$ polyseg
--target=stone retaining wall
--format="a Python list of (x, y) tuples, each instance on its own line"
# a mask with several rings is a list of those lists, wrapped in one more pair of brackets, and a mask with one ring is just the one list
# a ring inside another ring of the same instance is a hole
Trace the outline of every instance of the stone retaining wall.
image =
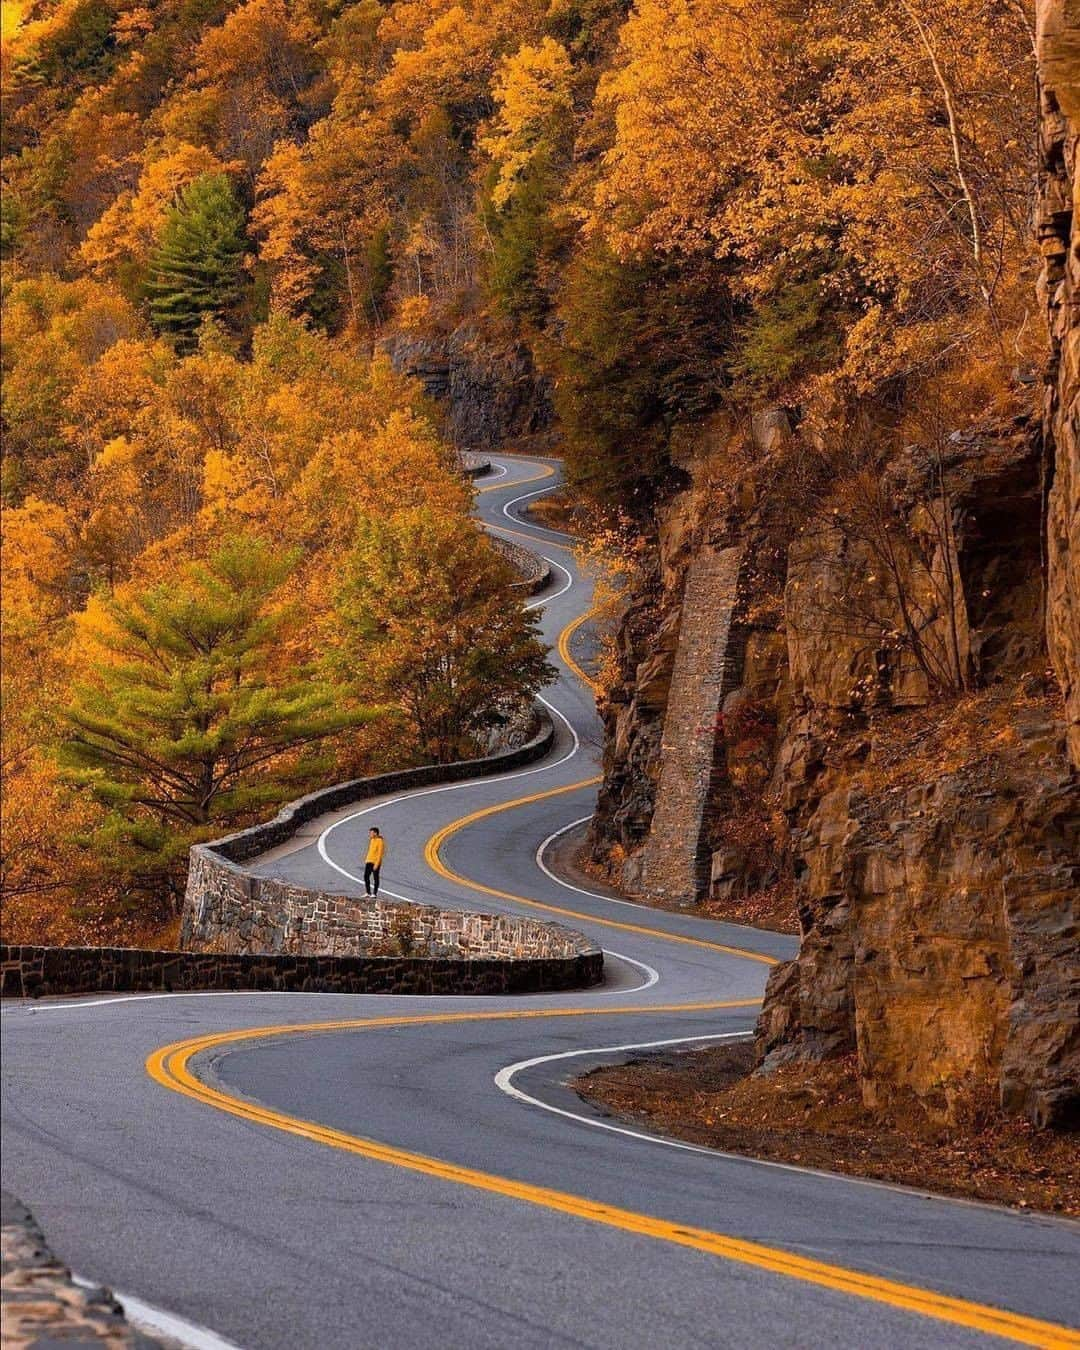
[(185, 910), (184, 948), (201, 952), (314, 955), (454, 957), (460, 959), (564, 959), (595, 949), (583, 936), (560, 925), (517, 916), (450, 910), (406, 902), (353, 897), (310, 889), (274, 878), (245, 876), (246, 886), (237, 886), (232, 874), (224, 874), (203, 854), (192, 861), (191, 906)]
[(492, 464), (489, 457), (468, 452), (462, 452), (460, 456), (461, 468), (466, 477), (473, 478), (483, 477), (492, 472)]
[(547, 560), (527, 549), (513, 542), (492, 534), (488, 537), (495, 548), (520, 575), (522, 580), (511, 585), (513, 589), (522, 589), (526, 595), (535, 595), (547, 587), (551, 581), (551, 567)]
[[(364, 972), (359, 978), (367, 991), (394, 987), (405, 977), (411, 990), (419, 977), (412, 966), (439, 968), (431, 978), (446, 984), (427, 992), (476, 992), (475, 979), (482, 978), (497, 993), (509, 979), (515, 988), (533, 987), (516, 966), (537, 966), (538, 988), (594, 983), (601, 977), (602, 954), (588, 939), (562, 926), (522, 917), (459, 911), (313, 890), (275, 878), (252, 875), (242, 864), (287, 841), (303, 823), (356, 802), (438, 783), (469, 779), (512, 769), (540, 758), (553, 746), (554, 727), (545, 712), (540, 729), (525, 746), (486, 758), (449, 765), (436, 765), (340, 784), (288, 804), (273, 820), (191, 850), (189, 875), (181, 926), (181, 944), (186, 951), (210, 956), (371, 959), (391, 962), (391, 975)], [(504, 973), (478, 976), (481, 965)], [(396, 972), (403, 961), (407, 978)]]
[(1, 996), (30, 998), (100, 992), (167, 992), (189, 990), (239, 990), (373, 994), (462, 995), (496, 995), (569, 990), (597, 984), (602, 978), (602, 952), (580, 939), (581, 949), (571, 955), (519, 959), (407, 956), (308, 956), (273, 954), (231, 954), (99, 948), (67, 948), (0, 945)]
[(123, 1309), (108, 1289), (75, 1283), (70, 1270), (55, 1256), (29, 1210), (11, 1194), (4, 1191), (0, 1200), (0, 1253), (2, 1260), (0, 1295), (4, 1347), (13, 1350), (48, 1350), (48, 1346), (87, 1350), (100, 1346), (107, 1350), (152, 1350), (165, 1344), (135, 1329), (126, 1320)]
[[(456, 911), (315, 891), (274, 878), (251, 875), (242, 864), (288, 841), (305, 823), (358, 802), (422, 787), (503, 773), (542, 758), (554, 745), (555, 729), (545, 710), (537, 710), (538, 731), (523, 746), (475, 760), (428, 766), (333, 785), (286, 805), (272, 820), (192, 849), (181, 927), (182, 951), (103, 948), (0, 947), (3, 997), (27, 997), (107, 991), (207, 989), (311, 990), (361, 993), (496, 994), (577, 988), (601, 982), (603, 952), (584, 936), (562, 926), (516, 916)], [(534, 571), (539, 560), (525, 550), (509, 545)], [(532, 589), (540, 589), (549, 576), (545, 564), (543, 578), (534, 575)]]

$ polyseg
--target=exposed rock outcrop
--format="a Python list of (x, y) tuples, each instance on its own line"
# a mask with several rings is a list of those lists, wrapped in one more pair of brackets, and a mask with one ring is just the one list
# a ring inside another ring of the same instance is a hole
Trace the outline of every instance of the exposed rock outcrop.
[(1075, 0), (1036, 0), (1038, 54), (1041, 78), (1039, 243), (1043, 261), (1039, 292), (1047, 311), (1052, 340), (1044, 412), (1044, 426), (1050, 479), (1046, 548), (1048, 574), (1047, 643), (1066, 701), (1070, 755), (1074, 764), (1080, 765), (1080, 230), (1078, 154), (1080, 150), (1080, 4)]
[(441, 405), (445, 414), (445, 433), (458, 448), (490, 450), (523, 438), (534, 438), (550, 429), (553, 414), (548, 383), (537, 371), (527, 344), (504, 336), (486, 334), (474, 327), (462, 326), (443, 336), (417, 336), (399, 332), (387, 342), (387, 350), (394, 367), (419, 379), (427, 393)]
[[(856, 1052), (866, 1101), (886, 1109), (899, 1094), (912, 1094), (935, 1118), (955, 1119), (991, 1094), (1041, 1124), (1070, 1124), (1080, 1099), (1080, 783), (1068, 763), (1060, 705), (1043, 680), (1042, 496), (1038, 429), (1022, 420), (998, 433), (968, 432), (950, 437), (931, 465), (939, 487), (928, 488), (925, 454), (899, 458), (887, 475), (896, 576), (880, 578), (870, 544), (848, 529), (794, 530), (786, 551), (786, 585), (770, 631), (767, 567), (760, 565), (747, 597), (749, 626), (714, 730), (720, 774), (714, 774), (711, 896), (722, 898), (768, 881), (769, 856), (745, 848), (734, 787), (756, 784), (782, 816), (803, 941), (800, 956), (773, 974), (757, 1035), (764, 1066)], [(687, 585), (711, 538), (741, 539), (748, 556), (761, 563), (764, 524), (752, 484), (743, 483), (741, 509), (717, 514), (708, 462), (695, 466), (694, 486), (664, 507), (652, 586), (629, 610), (623, 633), (627, 682), (608, 709), (608, 770), (596, 838), (632, 887), (659, 836), (693, 868), (701, 842), (685, 811), (675, 825), (654, 808), (655, 784), (681, 762), (668, 740), (694, 738), (672, 715), (673, 673), (689, 660), (684, 639), (714, 620), (722, 597)], [(769, 463), (755, 427), (754, 454)]]
[(764, 1066), (857, 1051), (865, 1098), (882, 1106), (898, 1091), (911, 1091), (934, 1114), (949, 1120), (962, 1111), (973, 1090), (997, 1084), (1008, 1108), (1026, 1111), (1040, 1123), (1066, 1123), (1075, 1115), (1080, 1074), (1080, 929), (1074, 907), (1080, 886), (1080, 797), (1064, 756), (1063, 727), (1038, 703), (1015, 719), (1017, 731), (950, 772), (934, 772), (952, 733), (947, 730), (929, 749), (914, 737), (907, 753), (926, 773), (907, 773), (896, 787), (883, 786), (877, 731), (852, 739), (844, 756), (829, 762), (820, 737), (807, 729), (785, 741), (784, 771), (805, 936), (799, 958), (774, 974), (757, 1031)]
[[(785, 606), (794, 707), (780, 750), (774, 784), (788, 823), (803, 939), (799, 958), (773, 975), (757, 1031), (764, 1066), (856, 1051), (865, 1099), (884, 1107), (896, 1093), (911, 1092), (932, 1115), (951, 1120), (992, 1087), (1006, 1106), (1047, 1125), (1073, 1122), (1080, 1099), (1080, 787), (1065, 754), (1065, 727), (1037, 672), (1041, 626), (1038, 560), (1040, 531), (1037, 437), (1022, 424), (1011, 435), (954, 437), (946, 470), (952, 529), (938, 532), (950, 558), (901, 557), (901, 591), (926, 617), (922, 640), (937, 644), (936, 662), (955, 643), (956, 671), (983, 692), (960, 698), (935, 696), (920, 665), (856, 640), (851, 627), (822, 625), (833, 596), (863, 616), (896, 601), (896, 592), (859, 590), (846, 578), (873, 571), (851, 543), (814, 553), (817, 584), (798, 585), (799, 565), (790, 571)], [(955, 596), (932, 575), (947, 568), (957, 580)], [(885, 612), (883, 630), (903, 620)]]

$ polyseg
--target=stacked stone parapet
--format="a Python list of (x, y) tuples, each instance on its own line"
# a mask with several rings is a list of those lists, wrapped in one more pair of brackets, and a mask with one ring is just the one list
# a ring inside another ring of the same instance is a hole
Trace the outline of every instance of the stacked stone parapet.
[[(288, 841), (301, 826), (318, 817), (361, 801), (412, 789), (508, 771), (541, 758), (554, 743), (554, 727), (546, 713), (540, 713), (538, 730), (525, 745), (484, 759), (428, 766), (335, 785), (285, 806), (273, 820), (192, 849), (181, 928), (181, 945), (186, 951), (227, 956), (304, 956), (392, 959), (425, 962), (557, 963), (536, 976), (551, 988), (557, 966), (570, 986), (598, 981), (603, 957), (595, 944), (568, 928), (523, 917), (443, 909), (438, 907), (327, 892), (252, 873), (245, 863)], [(520, 988), (525, 977), (519, 972), (512, 977)]]
[(256, 953), (234, 954), (116, 948), (0, 946), (0, 974), (3, 997), (32, 998), (105, 992), (126, 993), (209, 990), (431, 995), (493, 995), (547, 992), (580, 988), (598, 983), (602, 977), (602, 952), (582, 941), (582, 950), (561, 956), (511, 958), (297, 955)]
[(529, 550), (511, 541), (493, 534), (489, 536), (492, 544), (518, 574), (522, 580), (512, 584), (513, 589), (520, 590), (527, 595), (534, 595), (545, 589), (551, 583), (551, 565), (543, 558)]

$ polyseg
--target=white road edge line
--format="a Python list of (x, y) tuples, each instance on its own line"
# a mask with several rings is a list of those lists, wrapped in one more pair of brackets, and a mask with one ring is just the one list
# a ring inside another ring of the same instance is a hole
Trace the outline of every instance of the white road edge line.
[[(486, 784), (496, 784), (555, 770), (570, 761), (579, 753), (581, 746), (578, 735), (568, 718), (557, 708), (541, 696), (537, 699), (566, 727), (572, 739), (571, 749), (553, 764), (542, 764), (529, 769), (478, 779), (472, 779), (404, 793), (392, 798), (375, 803), (345, 816), (329, 825), (319, 836), (317, 842), (318, 852), (326, 863), (348, 879), (359, 883), (362, 879), (335, 862), (327, 852), (327, 841), (331, 833), (340, 826), (373, 812), (416, 798)], [(393, 898), (418, 903), (413, 899), (382, 888), (380, 892)]]
[(357, 998), (370, 996), (343, 991), (307, 990), (299, 991), (239, 989), (231, 990), (178, 991), (171, 993), (135, 993), (100, 999), (82, 999), (78, 994), (59, 1002), (38, 1002), (23, 998), (4, 1004), (2, 1012), (5, 1018), (21, 1011), (33, 1015), (45, 1012), (68, 1011), (80, 1011), (84, 1009), (115, 1004), (138, 1003), (160, 1000), (248, 996), (261, 998), (283, 994), (293, 998), (297, 992), (306, 998)]
[(645, 982), (628, 990), (612, 990), (602, 991), (596, 996), (611, 996), (618, 995), (622, 996), (643, 991), (656, 985), (660, 980), (659, 972), (640, 960), (628, 957), (622, 954), (606, 948), (602, 950), (605, 956), (610, 956), (625, 963), (640, 968), (646, 975)]
[(5, 1004), (4, 1013), (20, 1010), (36, 1013), (54, 1011), (67, 1011), (120, 1003), (137, 1002), (141, 1003), (164, 999), (224, 997), (234, 997), (255, 992), (247, 990), (212, 990), (210, 991), (179, 991), (171, 993), (135, 993), (100, 999), (78, 1001), (78, 995), (66, 1002), (44, 1003), (29, 1003), (25, 999), (13, 1004)]
[[(545, 526), (537, 525), (512, 514), (510, 508), (523, 501), (549, 493), (551, 489), (551, 485), (519, 496), (505, 503), (502, 508), (502, 514), (516, 525), (524, 525), (532, 529), (545, 531), (550, 534), (574, 541), (576, 537), (564, 531)], [(544, 540), (538, 536), (536, 541), (541, 544)]]
[(573, 577), (569, 570), (561, 564), (554, 560), (538, 554), (546, 562), (551, 566), (558, 569), (564, 573), (567, 579), (565, 584), (558, 590), (549, 595), (542, 596), (525, 604), (523, 608), (527, 611), (541, 607), (560, 597), (573, 587)]
[(752, 1038), (754, 1032), (735, 1032), (679, 1037), (649, 1042), (574, 1050), (523, 1060), (499, 1070), (493, 1081), (502, 1092), (523, 1103), (587, 1126), (604, 1130), (643, 1142), (754, 1167), (773, 1169), (844, 1185), (861, 1186), (911, 1196), (917, 1196), (930, 1201), (987, 1210), (999, 1215), (1005, 1212), (1040, 1223), (1063, 1224), (1071, 1229), (1076, 1221), (1059, 1216), (1036, 1213), (1027, 1215), (1003, 1205), (991, 1202), (933, 1193), (922, 1188), (814, 1168), (696, 1145), (625, 1127), (594, 1117), (576, 1113), (547, 1103), (517, 1088), (512, 1081), (515, 1075), (531, 1067), (555, 1061), (716, 1040), (744, 1040)]
[[(648, 911), (654, 915), (660, 912), (654, 906), (587, 890), (571, 883), (558, 876), (546, 863), (544, 856), (551, 845), (564, 834), (592, 819), (591, 814), (564, 825), (543, 840), (536, 851), (535, 860), (541, 871), (551, 880), (565, 889), (586, 897)], [(742, 929), (759, 937), (764, 930), (726, 920), (722, 920), (726, 927)], [(712, 923), (717, 921), (707, 920)]]
[[(237, 1344), (187, 1319), (151, 1305), (132, 1295), (113, 1289), (112, 1294), (122, 1306), (129, 1322), (136, 1330), (165, 1336), (189, 1350), (242, 1350)], [(73, 1274), (73, 1282), (83, 1289), (95, 1289), (100, 1287), (94, 1282)]]
[(551, 880), (563, 888), (583, 896), (610, 903), (618, 904), (638, 909), (648, 909), (655, 913), (655, 909), (642, 903), (602, 894), (579, 887), (561, 878), (547, 866), (544, 856), (547, 850), (558, 838), (591, 819), (591, 813), (561, 827), (542, 841), (536, 850), (535, 861), (542, 872)]
[(544, 1102), (514, 1086), (513, 1079), (518, 1073), (538, 1065), (570, 1059), (708, 1041), (743, 1040), (752, 1038), (753, 1032), (730, 1032), (677, 1037), (647, 1042), (580, 1049), (535, 1057), (517, 1062), (498, 1071), (492, 1080), (500, 1090), (516, 1100), (570, 1120), (631, 1138), (708, 1156), (730, 1157), (734, 1155), (721, 1154), (716, 1150), (630, 1129), (607, 1121), (573, 1112)]

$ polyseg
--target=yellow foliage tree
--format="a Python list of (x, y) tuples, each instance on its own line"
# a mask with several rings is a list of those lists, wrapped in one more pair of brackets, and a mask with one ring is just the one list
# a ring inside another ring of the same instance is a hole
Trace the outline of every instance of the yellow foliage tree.
[[(598, 100), (614, 120), (614, 138), (596, 182), (590, 222), (624, 258), (647, 251), (726, 263), (732, 285), (795, 350), (825, 310), (838, 316), (834, 365), (856, 395), (927, 368), (956, 341), (956, 315), (967, 315), (984, 354), (1003, 351), (1000, 329), (1015, 314), (1015, 263), (1024, 254), (1024, 166), (1030, 117), (1023, 95), (1031, 76), (1030, 39), (1021, 14), (1003, 0), (894, 0), (877, 7), (814, 6), (796, 16), (764, 0), (643, 0), (621, 30), (619, 60), (601, 82)], [(769, 365), (768, 329), (759, 324), (760, 350), (750, 352), (751, 366)]]
[(522, 176), (538, 158), (550, 155), (572, 113), (572, 66), (565, 48), (548, 36), (537, 46), (524, 46), (502, 62), (493, 89), (497, 112), (481, 144), (498, 166), (498, 177), (491, 192), (495, 207), (505, 206)]
[(356, 327), (372, 296), (372, 275), (366, 250), (389, 213), (390, 152), (386, 125), (370, 115), (348, 120), (331, 115), (316, 125), (304, 145), (281, 143), (265, 165), (259, 181), (254, 226), (261, 238), (260, 257), (271, 269), (274, 302), (289, 314), (303, 310), (323, 276), (338, 271), (344, 286), (348, 319)]

